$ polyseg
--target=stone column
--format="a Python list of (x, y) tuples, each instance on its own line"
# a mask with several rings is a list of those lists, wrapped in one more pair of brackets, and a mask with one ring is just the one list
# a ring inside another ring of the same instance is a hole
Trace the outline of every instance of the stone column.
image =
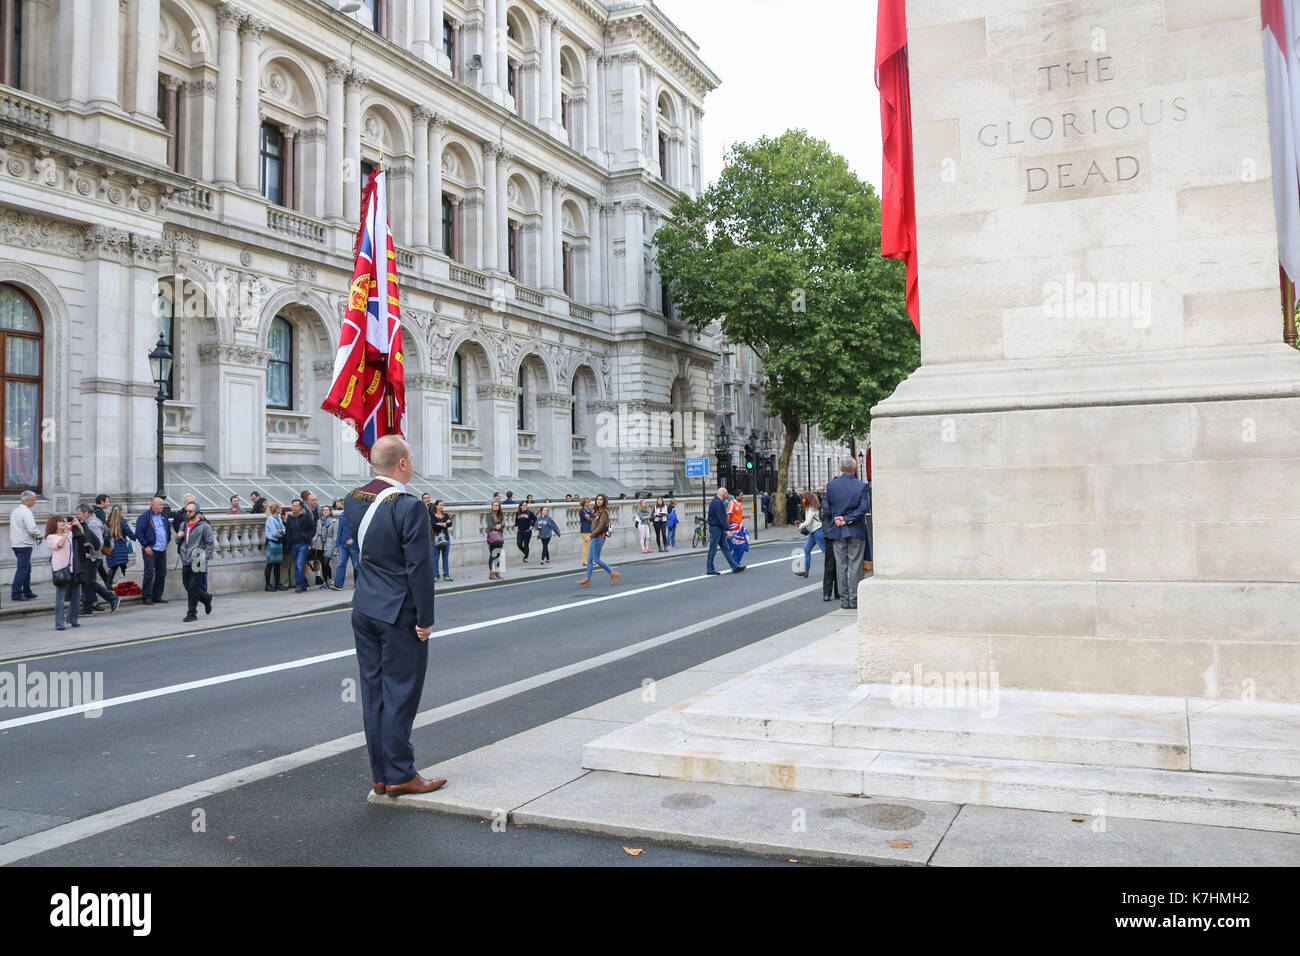
[(526, 121), (535, 126), (540, 126), (540, 109), (539, 105), (540, 85), (539, 78), (541, 74), (539, 63), (535, 61), (520, 63), (517, 72), (517, 90), (516, 95), (517, 103), (522, 98), (520, 115)]
[(660, 153), (658, 137), (659, 128), (658, 115), (658, 108), (659, 80), (654, 70), (650, 69), (647, 76), (647, 103), (649, 132), (648, 137), (648, 162), (656, 176), (660, 174)]
[(552, 196), (553, 204), (552, 226), (553, 230), (552, 245), (554, 276), (554, 285), (556, 289), (563, 289), (563, 225), (562, 210), (564, 189), (568, 187), (566, 182), (557, 179), (554, 183), (554, 187)]
[(431, 32), (431, 42), (434, 49), (433, 61), (440, 63), (445, 55), (443, 48), (443, 34), (445, 17), (443, 0), (431, 0), (430, 28)]
[[(561, 39), (563, 24), (557, 19), (553, 19), (551, 25), (551, 73), (553, 122), (552, 133), (562, 140), (566, 134), (561, 124), (562, 93), (561, 72)], [(544, 83), (547, 78), (543, 77)]]
[(343, 168), (344, 192), (342, 217), (348, 222), (355, 216), (359, 216), (361, 191), (361, 112), (360, 107), (361, 91), (369, 81), (369, 76), (352, 69), (345, 78), (345, 154)]
[(442, 141), (443, 133), (448, 121), (447, 117), (436, 113), (431, 119), (429, 126), (429, 153), (428, 190), (430, 235), (430, 244), (434, 249), (442, 251), (443, 224), (442, 189)]
[(421, 248), (427, 247), (430, 241), (429, 224), (430, 203), (429, 186), (429, 124), (433, 114), (426, 106), (416, 106), (413, 111), (415, 128), (414, 135), (414, 200), (412, 220), (412, 241), (415, 246)]
[(463, 262), (464, 258), (463, 248), (464, 238), (464, 210), (460, 196), (451, 196), (451, 212), (453, 221), (452, 234), (452, 246), (451, 257), (454, 261)]
[(554, 115), (553, 88), (550, 80), (551, 74), (551, 65), (554, 54), (552, 50), (552, 34), (551, 27), (555, 20), (554, 14), (549, 11), (543, 11), (539, 18), (539, 42), (540, 54), (539, 91), (539, 125), (548, 131)]
[[(413, 13), (413, 34), (411, 44), (411, 52), (427, 62), (433, 60), (434, 45), (431, 41), (431, 15), (430, 0), (412, 0), (414, 6)], [(440, 40), (441, 34), (441, 21), (436, 24), (436, 35)]]
[(508, 265), (508, 248), (509, 238), (507, 204), (507, 189), (508, 165), (512, 155), (508, 150), (500, 149), (497, 156), (497, 210), (496, 217), (498, 241), (497, 256), (498, 269), (505, 271)]
[[(90, 95), (91, 105), (97, 107), (115, 107), (119, 105), (119, 74), (121, 51), (121, 11), (117, 2), (96, 2), (91, 6), (92, 16), (89, 26), (91, 33), (91, 72)], [(85, 25), (79, 23), (78, 27), (84, 29)]]
[(625, 223), (625, 248), (624, 307), (633, 309), (643, 303), (643, 290), (642, 221), (645, 204), (643, 200), (633, 198), (624, 200), (622, 204)]
[(499, 225), (498, 220), (496, 161), (499, 147), (490, 143), (483, 147), (484, 190), (482, 220), (482, 270), (493, 271), (498, 268), (497, 256), (498, 244), (497, 234)]
[(167, 147), (167, 164), (169, 168), (176, 169), (181, 135), (181, 130), (178, 122), (179, 104), (179, 89), (182, 83), (174, 77), (168, 75), (162, 80), (165, 91), (164, 112), (165, 124), (169, 131)]
[(286, 125), (283, 129), (284, 142), (283, 157), (283, 206), (288, 209), (299, 209), (296, 199), (297, 178), (296, 173), (296, 139), (299, 132), (298, 128)]
[(345, 120), (344, 111), (344, 81), (348, 74), (348, 64), (337, 60), (329, 63), (326, 68), (327, 86), (327, 112), (325, 158), (326, 163), (324, 209), (325, 216), (332, 220), (342, 219), (343, 209), (344, 139)]
[(622, 122), (622, 162), (639, 166), (643, 164), (641, 145), (641, 85), (640, 54), (636, 51), (625, 51), (620, 58), (622, 66), (622, 100), (621, 104)]
[(508, 57), (507, 34), (507, 0), (495, 0), (496, 6), (496, 39), (498, 50), (496, 76), (496, 81), (503, 103), (508, 93)]
[(147, 121), (152, 121), (156, 118), (157, 108), (158, 46), (160, 23), (160, 0), (133, 0), (128, 10), (128, 43), (132, 44), (131, 67), (127, 74), (130, 87), (128, 97), (132, 111)]
[(246, 13), (233, 4), (223, 3), (217, 7), (219, 30), (218, 47), (217, 138), (214, 144), (216, 182), (221, 185), (234, 185), (236, 176), (236, 145), (238, 135), (237, 116), (237, 99), (239, 60), (239, 47), (238, 28)]
[(604, 257), (603, 240), (603, 204), (594, 198), (589, 200), (590, 244), (588, 278), (588, 304), (594, 307), (604, 303), (603, 282)]
[(259, 78), (260, 38), (269, 25), (259, 18), (249, 15), (240, 26), (241, 52), (238, 141), (238, 181), (241, 188), (256, 192), (259, 186), (258, 162), (260, 145)]
[(542, 214), (541, 247), (541, 267), (539, 279), (542, 289), (554, 290), (556, 286), (553, 245), (554, 241), (553, 218), (553, 200), (555, 179), (550, 173), (543, 173), (541, 178), (542, 184), (541, 210)]
[(505, 0), (480, 0), (482, 8), (481, 49), (482, 64), (479, 73), (480, 90), (485, 95), (495, 99), (494, 93), (497, 89), (497, 61), (499, 54), (496, 24), (498, 3)]
[(212, 80), (201, 79), (185, 82), (181, 87), (186, 105), (181, 114), (181, 145), (182, 172), (208, 182), (215, 182), (215, 150), (213, 146), (217, 137), (216, 108), (217, 83)]
[(586, 149), (586, 155), (593, 160), (600, 161), (602, 148), (602, 134), (600, 122), (601, 107), (600, 60), (594, 50), (588, 50), (586, 56), (587, 82)]
[[(81, 26), (91, 22), (92, 14), (91, 0), (66, 0), (60, 4), (56, 26), (59, 36), (70, 38), (64, 55), (59, 61), (59, 89), (61, 97), (66, 97), (79, 105), (88, 102), (92, 52), (91, 31)], [(17, 0), (13, 0), (16, 8)]]

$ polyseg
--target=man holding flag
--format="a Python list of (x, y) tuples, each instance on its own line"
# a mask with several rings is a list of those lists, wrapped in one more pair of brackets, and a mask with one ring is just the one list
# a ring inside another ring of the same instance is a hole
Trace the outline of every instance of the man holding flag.
[(414, 473), (414, 455), (404, 436), (406, 429), (401, 323), (394, 249), (388, 226), (385, 175), (382, 169), (370, 176), (364, 191), (354, 273), (335, 363), (334, 382), (321, 408), (356, 426), (358, 450), (371, 462), (377, 477), (345, 497), (344, 513), (359, 555), (352, 619), (360, 677), (363, 719), (375, 794), (426, 793), (440, 788), (446, 780), (427, 780), (416, 772), (411, 736), (427, 670), (428, 644), (434, 621), (434, 583), (430, 524), (427, 508), (405, 489)]

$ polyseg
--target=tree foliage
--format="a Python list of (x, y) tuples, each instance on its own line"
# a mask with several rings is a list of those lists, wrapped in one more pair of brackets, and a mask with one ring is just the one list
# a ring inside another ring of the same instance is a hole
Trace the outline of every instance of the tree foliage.
[(904, 264), (880, 257), (880, 203), (871, 185), (863, 182), (827, 144), (799, 129), (734, 147), (731, 163), (700, 198), (679, 197), (670, 219), (655, 235), (661, 274), (671, 286), (673, 303), (683, 321), (701, 329), (718, 320), (726, 339), (752, 347), (763, 362), (768, 410), (782, 421), (785, 440), (780, 459), (777, 495), (785, 494), (790, 453), (804, 422), (816, 424), (834, 441), (867, 434), (872, 406), (887, 396), (919, 363), (919, 341), (906, 313)]

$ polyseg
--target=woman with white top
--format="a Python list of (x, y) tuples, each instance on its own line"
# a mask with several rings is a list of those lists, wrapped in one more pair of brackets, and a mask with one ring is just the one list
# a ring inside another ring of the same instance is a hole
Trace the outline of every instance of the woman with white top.
[(652, 517), (652, 522), (658, 551), (663, 552), (667, 551), (667, 526), (669, 509), (663, 497), (659, 497), (656, 502)]
[(820, 546), (824, 552), (826, 548), (824, 534), (820, 517), (820, 506), (816, 495), (810, 492), (805, 492), (800, 496), (801, 504), (804, 514), (804, 520), (799, 526), (801, 532), (808, 532), (804, 547), (804, 569), (800, 576), (808, 577), (812, 550), (814, 545)]
[(652, 525), (653, 510), (643, 498), (637, 502), (635, 517), (642, 553), (650, 553), (650, 540)]

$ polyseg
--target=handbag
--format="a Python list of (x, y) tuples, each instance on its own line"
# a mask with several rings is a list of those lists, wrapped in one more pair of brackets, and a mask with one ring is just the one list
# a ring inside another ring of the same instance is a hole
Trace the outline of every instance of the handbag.
[(449, 543), (449, 537), (446, 531), (439, 531), (434, 536), (433, 542), (435, 547), (446, 547)]
[(113, 545), (109, 544), (105, 544), (101, 546), (100, 551), (104, 556), (110, 556), (113, 550)]
[(283, 546), (281, 541), (277, 539), (271, 539), (266, 542), (265, 549), (267, 563), (277, 563), (283, 560)]
[(68, 587), (72, 582), (72, 576), (71, 571), (67, 568), (60, 568), (52, 572), (52, 582), (57, 587)]
[(496, 546), (504, 544), (504, 536), (502, 532), (494, 529), (487, 532), (487, 542), (489, 546)]

